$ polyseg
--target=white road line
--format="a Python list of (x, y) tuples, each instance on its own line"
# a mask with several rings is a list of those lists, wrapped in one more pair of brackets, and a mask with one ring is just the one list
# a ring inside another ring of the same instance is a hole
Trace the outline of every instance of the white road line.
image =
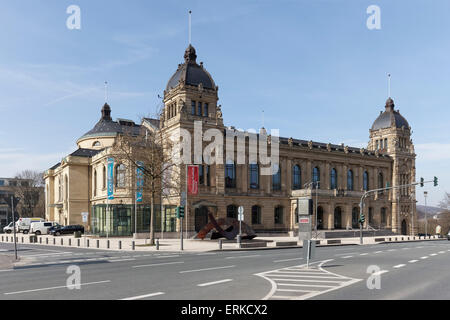
[(434, 253), (432, 254), (429, 255), (431, 256), (436, 256), (438, 254)]
[(167, 258), (171, 258), (180, 257), (180, 255), (175, 255), (171, 256), (161, 256), (155, 257), (158, 259)]
[(179, 272), (180, 274), (187, 273), (197, 272), (204, 271), (214, 270), (221, 269), (233, 268), (237, 266), (233, 265), (232, 266), (228, 266), (220, 267), (209, 268), (193, 270), (181, 271)]
[(375, 254), (383, 252), (384, 251), (377, 251), (373, 253), (375, 253)]
[(393, 267), (394, 268), (398, 268), (396, 269), (401, 268), (407, 265), (404, 264), (400, 264)]
[(330, 288), (337, 287), (334, 285), (325, 285), (307, 284), (289, 284), (277, 283), (278, 286), (290, 286), (307, 287), (324, 288)]
[[(310, 278), (329, 279), (341, 279), (340, 277), (332, 276), (316, 276), (302, 275), (296, 276), (298, 275), (290, 275), (276, 274), (270, 275), (273, 273), (266, 275), (266, 277), (271, 277), (271, 276), (279, 278), (281, 277), (292, 278)], [(291, 281), (293, 281), (293, 279), (288, 279)]]
[(261, 255), (250, 255), (248, 256), (241, 256), (229, 257), (224, 258), (226, 259), (232, 259), (247, 258), (258, 257)]
[(202, 287), (209, 286), (217, 284), (229, 282), (234, 280), (230, 279), (223, 279), (225, 280), (214, 281), (216, 282), (211, 282), (207, 283), (199, 284), (196, 286)]
[(171, 262), (165, 263), (153, 264), (145, 265), (133, 266), (133, 268), (138, 268), (149, 267), (158, 266), (167, 265), (178, 264), (182, 264), (185, 262), (183, 261), (179, 262)]
[(386, 251), (393, 252), (391, 251), (396, 251), (398, 249), (390, 249)]
[(438, 253), (442, 254), (446, 252), (445, 251), (441, 251)]
[[(310, 290), (303, 290), (287, 289), (278, 289), (275, 291), (286, 292), (302, 292), (309, 293), (313, 292)], [(274, 296), (271, 298), (275, 298), (278, 296)], [(319, 292), (317, 291), (313, 291), (314, 292)], [(293, 298), (291, 297), (286, 297), (289, 298)]]
[[(53, 287), (36, 289), (20, 291), (14, 292), (4, 293), (4, 295), (12, 295), (24, 293), (35, 292), (42, 291), (55, 290), (53, 289), (69, 288), (69, 286), (59, 286), (57, 287)], [(79, 285), (82, 286), (97, 284), (107, 283), (111, 282), (111, 280), (108, 280), (104, 281), (93, 282), (81, 284)]]
[(158, 293), (154, 293), (143, 295), (132, 297), (121, 299), (119, 300), (137, 300), (146, 298), (156, 296), (166, 294), (163, 292), (156, 292)]
[(428, 256), (424, 256), (419, 259), (425, 260), (423, 259), (428, 259)]
[(301, 260), (304, 258), (295, 258), (291, 259), (287, 259), (281, 260), (272, 261), (275, 263), (281, 262), (285, 262), (297, 260)]
[(361, 253), (363, 254), (359, 254), (362, 256), (368, 255), (368, 253)]
[(381, 271), (373, 273), (372, 272), (372, 276), (382, 275), (382, 274), (390, 272), (387, 270), (381, 270)]
[(345, 259), (348, 259), (354, 257), (352, 256), (348, 256), (344, 257), (341, 258)]
[[(318, 280), (300, 279), (281, 279), (271, 278), (272, 280), (277, 281), (286, 281), (293, 282), (291, 281), (298, 282), (305, 282), (322, 283), (342, 283), (348, 281), (346, 280), (342, 280), (338, 281), (334, 280)], [(282, 285), (281, 282), (280, 285)]]
[(414, 263), (420, 261), (418, 260), (411, 260), (407, 262), (411, 263)]
[(137, 260), (135, 259), (113, 259), (109, 260), (105, 260), (112, 263), (117, 262), (133, 261)]
[(27, 255), (22, 255), (25, 257), (48, 257), (58, 255), (63, 255), (70, 254), (70, 252), (61, 252), (59, 253), (50, 253), (52, 254), (47, 253), (43, 254)]
[(216, 253), (201, 253), (196, 255), (199, 255), (197, 256), (211, 255), (216, 255)]

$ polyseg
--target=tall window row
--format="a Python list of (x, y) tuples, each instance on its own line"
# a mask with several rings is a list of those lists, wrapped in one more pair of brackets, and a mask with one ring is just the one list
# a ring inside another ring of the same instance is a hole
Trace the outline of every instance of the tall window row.
[[(262, 224), (262, 220), (261, 207), (257, 205), (253, 205), (251, 211), (251, 222), (253, 225), (257, 225)], [(273, 221), (275, 225), (279, 225), (284, 223), (284, 207), (282, 206), (276, 206), (275, 208), (274, 206), (273, 217)], [(228, 205), (226, 210), (227, 214), (227, 218), (232, 218), (237, 219), (238, 215), (238, 206), (236, 205)]]
[(209, 113), (209, 104), (198, 101), (191, 100), (191, 115), (201, 116), (206, 117), (208, 117)]

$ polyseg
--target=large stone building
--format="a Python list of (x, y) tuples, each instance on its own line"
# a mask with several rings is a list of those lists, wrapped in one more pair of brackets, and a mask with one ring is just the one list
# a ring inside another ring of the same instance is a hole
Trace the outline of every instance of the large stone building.
[[(370, 128), (370, 141), (367, 148), (356, 148), (284, 137), (279, 137), (279, 169), (275, 175), (262, 175), (260, 163), (237, 164), (224, 158), (224, 164), (199, 165), (200, 179), (199, 195), (187, 197), (186, 221), (188, 230), (192, 235), (207, 223), (207, 213), (211, 212), (217, 217), (237, 217), (237, 207), (242, 205), (245, 210), (245, 222), (258, 232), (272, 232), (295, 233), (298, 228), (298, 219), (296, 213), (296, 200), (300, 197), (313, 197), (317, 202), (317, 230), (347, 230), (359, 228), (359, 202), (365, 191), (385, 187), (413, 183), (415, 179), (415, 155), (409, 124), (395, 108), (393, 99), (388, 98), (385, 108)], [(202, 63), (198, 64), (195, 50), (191, 45), (185, 50), (184, 61), (170, 79), (164, 93), (164, 107), (159, 119), (144, 119), (140, 125), (125, 119), (112, 120), (110, 105), (104, 104), (101, 118), (94, 128), (77, 140), (78, 149), (46, 172), (45, 178), (47, 218), (63, 224), (81, 224), (81, 212), (90, 212), (90, 228), (96, 234), (132, 235), (136, 223), (138, 232), (149, 231), (149, 208), (147, 200), (137, 208), (137, 222), (134, 221), (134, 188), (130, 186), (134, 169), (126, 163), (116, 163), (114, 171), (114, 200), (107, 202), (107, 160), (118, 137), (126, 131), (136, 135), (160, 133), (167, 136), (182, 129), (194, 134), (194, 123), (200, 121), (204, 132), (209, 129), (215, 129), (227, 135), (235, 129), (224, 127), (221, 107), (218, 103), (218, 88)], [(398, 233), (413, 234), (417, 231), (415, 188), (410, 187), (376, 193), (365, 200), (366, 228), (391, 230)], [(176, 232), (180, 227), (175, 215), (175, 209), (181, 202), (180, 196), (162, 199), (158, 204), (155, 216), (157, 231)], [(317, 189), (312, 187), (311, 181), (317, 183)], [(178, 182), (183, 185), (184, 177)]]

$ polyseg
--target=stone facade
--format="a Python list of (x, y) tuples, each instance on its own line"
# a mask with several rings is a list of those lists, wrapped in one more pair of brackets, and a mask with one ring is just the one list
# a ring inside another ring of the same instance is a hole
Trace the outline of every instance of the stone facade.
[[(188, 196), (185, 221), (189, 232), (193, 234), (207, 222), (206, 213), (211, 212), (218, 218), (236, 215), (237, 207), (243, 205), (245, 212), (245, 222), (259, 232), (295, 233), (298, 228), (296, 213), (296, 200), (300, 197), (312, 197), (317, 203), (317, 228), (326, 230), (341, 229), (348, 230), (358, 228), (359, 208), (360, 201), (365, 191), (383, 187), (415, 182), (415, 155), (411, 137), (411, 128), (394, 108), (394, 103), (390, 98), (386, 104), (386, 110), (375, 122), (370, 131), (370, 141), (367, 149), (321, 143), (291, 138), (279, 138), (279, 151), (280, 183), (274, 183), (272, 175), (260, 175), (263, 165), (249, 166), (249, 142), (247, 137), (245, 152), (246, 164), (227, 165), (226, 151), (224, 150), (223, 164), (206, 165), (202, 159), (191, 159), (193, 163), (201, 165), (204, 173), (198, 196)], [(194, 135), (196, 121), (202, 124), (202, 134), (214, 128), (219, 133), (232, 133), (235, 128), (226, 128), (223, 123), (222, 109), (218, 102), (218, 88), (202, 64), (197, 64), (195, 49), (190, 45), (185, 54), (185, 61), (170, 80), (164, 94), (164, 107), (159, 119), (144, 119), (140, 126), (121, 121), (113, 122), (110, 118), (111, 109), (106, 104), (102, 110), (102, 117), (96, 128), (78, 140), (79, 150), (48, 171), (45, 176), (47, 218), (65, 224), (81, 224), (81, 212), (92, 212), (97, 205), (134, 205), (134, 190), (129, 185), (115, 189), (115, 199), (109, 203), (106, 199), (106, 174), (107, 158), (111, 156), (111, 147), (126, 126), (145, 128), (150, 134), (159, 132), (166, 138), (183, 129)], [(365, 200), (366, 228), (391, 229), (397, 233), (413, 234), (417, 232), (414, 187), (402, 190), (378, 192)], [(162, 200), (163, 208), (180, 205), (181, 197)], [(179, 230), (179, 222), (173, 219), (171, 232)], [(132, 181), (133, 170), (127, 170), (127, 181)], [(317, 189), (311, 187), (311, 181), (320, 181)], [(185, 184), (185, 170), (179, 182)], [(163, 215), (161, 224), (168, 225)], [(202, 142), (204, 148), (211, 142)], [(193, 144), (191, 152), (195, 154)], [(264, 127), (259, 134), (264, 134)]]

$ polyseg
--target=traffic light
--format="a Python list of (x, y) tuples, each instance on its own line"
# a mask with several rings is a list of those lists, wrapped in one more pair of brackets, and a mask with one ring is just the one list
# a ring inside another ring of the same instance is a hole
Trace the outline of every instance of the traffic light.
[(420, 181), (420, 186), (423, 187), (424, 187), (424, 178), (421, 178)]
[(360, 214), (359, 224), (360, 222), (362, 225), (365, 221), (365, 215), (364, 214)]
[(185, 207), (183, 206), (179, 206), (176, 211), (177, 217), (178, 219), (183, 218), (184, 218), (185, 214)]
[(436, 177), (434, 177), (434, 185), (435, 187), (438, 186), (438, 178)]

